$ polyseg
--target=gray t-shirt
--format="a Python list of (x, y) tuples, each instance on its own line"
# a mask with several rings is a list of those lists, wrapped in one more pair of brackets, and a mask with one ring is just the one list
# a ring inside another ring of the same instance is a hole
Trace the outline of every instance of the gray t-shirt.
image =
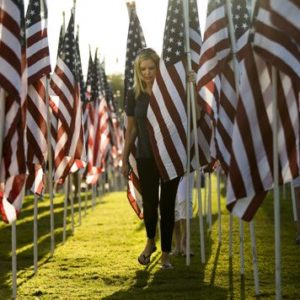
[(137, 124), (138, 130), (138, 134), (137, 149), (136, 158), (152, 158), (153, 156), (149, 139), (147, 127), (147, 111), (150, 99), (149, 94), (145, 93), (141, 93), (137, 99), (135, 99), (134, 90), (129, 90), (127, 98), (127, 104), (125, 109), (127, 116), (135, 117)]

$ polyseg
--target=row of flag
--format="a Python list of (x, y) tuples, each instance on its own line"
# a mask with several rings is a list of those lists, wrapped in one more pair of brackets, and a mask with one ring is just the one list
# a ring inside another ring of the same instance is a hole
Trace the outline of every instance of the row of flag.
[[(58, 49), (57, 61), (53, 74), (51, 72), (47, 31), (47, 0), (30, 0), (25, 16), (23, 0), (0, 0), (0, 7), (0, 56), (1, 64), (0, 77), (1, 105), (5, 110), (3, 123), (3, 133), (1, 166), (0, 181), (0, 207), (3, 221), (10, 223), (14, 221), (20, 211), (25, 187), (30, 188), (35, 194), (43, 194), (45, 182), (45, 175), (51, 164), (53, 171), (51, 177), (53, 181), (62, 184), (68, 175), (81, 169), (88, 184), (95, 184), (109, 162), (118, 169), (123, 141), (121, 125), (117, 117), (112, 91), (107, 79), (104, 66), (99, 60), (96, 52), (94, 60), (90, 55), (88, 74), (86, 83), (84, 82), (81, 65), (78, 30), (75, 37), (75, 7), (73, 8), (67, 28), (62, 27)], [(52, 161), (48, 161), (50, 150), (51, 154)]]
[[(232, 0), (230, 6), (226, 0), (209, 0), (204, 36), (202, 41), (199, 27), (197, 0), (187, 0), (189, 5), (189, 41), (191, 46), (192, 68), (197, 73), (196, 88), (197, 105), (202, 109), (197, 120), (199, 142), (200, 164), (203, 168), (218, 159), (227, 177), (227, 208), (244, 220), (250, 221), (274, 183), (273, 146), (272, 124), (277, 115), (272, 112), (273, 97), (278, 97), (278, 125), (279, 182), (283, 185), (299, 175), (299, 90), (300, 64), (299, 32), (300, 6), (297, 1), (263, 0), (256, 1), (251, 16), (247, 5), (248, 1)], [(169, 0), (166, 19), (161, 60), (147, 114), (152, 149), (163, 180), (169, 180), (184, 174), (187, 169), (187, 130), (188, 126), (187, 113), (187, 68), (186, 37), (184, 23), (183, 1)], [(136, 52), (144, 46), (144, 37), (134, 7), (129, 24), (134, 24), (134, 28), (129, 27), (126, 66), (132, 65)], [(130, 200), (136, 189), (138, 195), (138, 179), (130, 183)], [(191, 146), (191, 166), (195, 169), (194, 146), (192, 141)], [(130, 74), (127, 68), (127, 81), (131, 82)], [(135, 178), (138, 178), (135, 167)], [(134, 152), (132, 161), (134, 166)]]

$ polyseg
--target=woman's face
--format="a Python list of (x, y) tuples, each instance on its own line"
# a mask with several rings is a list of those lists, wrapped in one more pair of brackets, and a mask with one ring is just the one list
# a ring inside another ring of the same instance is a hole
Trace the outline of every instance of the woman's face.
[(155, 63), (152, 59), (147, 59), (140, 62), (140, 72), (142, 76), (142, 82), (143, 80), (146, 84), (147, 85), (152, 85), (154, 81), (157, 69)]

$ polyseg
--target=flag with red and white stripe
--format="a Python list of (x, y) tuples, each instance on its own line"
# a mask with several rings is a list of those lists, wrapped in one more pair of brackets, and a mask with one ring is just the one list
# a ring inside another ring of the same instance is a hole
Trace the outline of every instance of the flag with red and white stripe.
[(25, 92), (22, 80), (22, 75), (26, 65), (24, 34), (24, 12), (23, 1), (19, 0), (0, 0), (0, 62), (1, 66), (0, 71), (0, 100), (5, 107), (4, 116), (4, 120), (1, 121), (3, 127), (3, 131), (2, 150), (0, 180), (0, 208), (3, 220), (10, 223), (16, 220), (17, 216), (21, 209), (26, 176), (26, 163), (24, 141), (25, 119), (24, 113), (22, 106)]
[(58, 120), (58, 124), (56, 138), (56, 146), (54, 154), (54, 165), (55, 169), (54, 180), (62, 183), (67, 175), (85, 166), (83, 159), (82, 161), (83, 141), (82, 112), (81, 111), (79, 79), (76, 68), (76, 52), (74, 32), (74, 11), (73, 9), (66, 33), (64, 37), (64, 51), (59, 54), (54, 73), (52, 76), (50, 84), (53, 91), (59, 98), (58, 103), (54, 103), (52, 107), (56, 107), (56, 112)]
[[(124, 84), (124, 90), (125, 108), (127, 104), (127, 100), (128, 92), (133, 86), (134, 80), (134, 61), (139, 51), (146, 46), (146, 43), (143, 32), (136, 10), (135, 3), (127, 3), (130, 18), (127, 39), (126, 61), (125, 65)], [(141, 212), (143, 211), (142, 202), (140, 193), (135, 193), (131, 190), (140, 190), (139, 185), (140, 186), (138, 173), (136, 165), (135, 150), (134, 148), (133, 153), (130, 154), (129, 161), (132, 168), (133, 175), (128, 178), (127, 197), (129, 201), (133, 208), (135, 207)], [(127, 118), (125, 115), (124, 120), (124, 137), (127, 125)]]
[[(274, 170), (273, 161), (273, 145), (272, 124), (275, 117), (272, 111), (274, 83), (271, 79), (271, 65), (267, 63), (269, 57), (259, 56), (264, 52), (258, 51), (259, 55), (254, 51), (249, 38), (245, 38), (246, 44), (243, 51), (239, 53), (241, 78), (240, 83), (239, 98), (236, 111), (236, 117), (232, 137), (232, 155), (229, 169), (227, 187), (227, 207), (240, 217), (247, 221), (251, 220), (269, 190), (273, 188), (274, 179), (273, 174)], [(283, 73), (277, 73), (278, 127), (279, 180), (280, 184), (288, 182), (299, 174), (299, 108), (298, 95), (290, 78)], [(259, 28), (260, 43), (255, 42), (255, 47), (265, 47), (264, 41), (270, 37), (271, 19), (265, 8), (261, 6), (255, 20), (255, 28)]]
[(48, 42), (47, 27), (47, 5), (45, 0), (31, 0), (28, 6), (25, 23), (26, 27), (27, 49), (26, 48), (27, 58), (28, 92), (27, 99), (27, 139), (28, 143), (27, 154), (27, 163), (29, 174), (26, 184), (34, 193), (41, 194), (44, 186), (44, 175), (48, 153), (47, 134), (47, 114), (46, 97), (48, 97), (48, 93), (46, 85), (47, 76), (51, 71)]
[[(183, 10), (183, 3), (179, 1), (169, 0), (164, 35), (163, 51), (155, 81), (152, 89), (153, 93), (151, 97), (147, 114), (150, 141), (156, 162), (162, 178), (166, 181), (181, 176), (185, 173), (187, 164), (187, 115), (186, 72), (185, 34)], [(190, 21), (189, 19), (190, 42), (192, 54), (193, 66), (197, 68), (197, 63), (199, 58), (201, 43), (197, 6), (195, 0), (190, 0), (189, 5)]]

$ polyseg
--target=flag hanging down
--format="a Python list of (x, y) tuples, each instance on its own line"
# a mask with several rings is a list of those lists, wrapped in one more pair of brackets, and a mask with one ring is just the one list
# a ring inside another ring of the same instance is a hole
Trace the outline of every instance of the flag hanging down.
[(59, 54), (55, 70), (50, 83), (52, 89), (55, 95), (59, 97), (58, 103), (53, 103), (52, 106), (58, 118), (58, 123), (56, 145), (54, 156), (54, 164), (55, 170), (54, 180), (62, 183), (67, 175), (71, 172), (74, 172), (80, 168), (84, 167), (84, 162), (82, 161), (83, 141), (83, 132), (81, 116), (82, 116), (81, 109), (79, 80), (76, 68), (76, 52), (74, 32), (74, 9), (72, 12), (65, 36), (64, 37), (64, 51)]
[(29, 174), (26, 184), (34, 193), (41, 194), (44, 186), (44, 175), (46, 164), (48, 151), (47, 136), (47, 112), (46, 99), (48, 92), (46, 89), (46, 77), (51, 71), (49, 52), (47, 30), (47, 8), (45, 0), (31, 0), (28, 6), (25, 23), (26, 23), (28, 81), (27, 110), (27, 138), (28, 142), (27, 155), (27, 163)]
[[(124, 83), (124, 103), (126, 109), (127, 103), (128, 91), (133, 88), (134, 76), (134, 61), (139, 50), (140, 50), (146, 46), (146, 44), (143, 32), (136, 10), (135, 3), (127, 3), (129, 15), (129, 25), (127, 39), (126, 62), (125, 66)], [(135, 153), (135, 146), (131, 154), (130, 152), (129, 160), (132, 170), (133, 175), (128, 177), (127, 196), (128, 199), (133, 208), (136, 206), (141, 213), (143, 211), (141, 198), (137, 196), (140, 193), (135, 193), (131, 192), (131, 187), (137, 191), (140, 189), (139, 179), (136, 162)], [(124, 136), (126, 131), (127, 125), (127, 119), (125, 115), (124, 120)]]
[(132, 88), (133, 84), (134, 75), (133, 66), (134, 61), (139, 50), (140, 50), (146, 46), (146, 44), (143, 32), (136, 10), (135, 2), (127, 3), (129, 18), (129, 25), (127, 39), (126, 60), (125, 64), (124, 85), (124, 92), (125, 106), (128, 92), (128, 90)]
[(22, 97), (24, 93), (22, 82), (22, 76), (24, 64), (26, 58), (24, 56), (22, 64), (22, 56), (24, 48), (24, 12), (23, 1), (19, 0), (0, 0), (0, 62), (1, 66), (0, 71), (0, 101), (5, 102), (4, 120), (2, 120), (4, 138), (2, 142), (2, 151), (0, 177), (0, 208), (3, 221), (10, 223), (15, 221), (21, 208), (26, 176), (26, 163), (24, 143), (24, 136), (25, 120), (22, 111)]
[[(202, 44), (202, 38), (201, 36), (199, 19), (197, 3), (195, 0), (189, 0), (189, 40), (190, 44), (191, 58), (192, 69), (196, 75), (199, 67), (199, 62)], [(206, 113), (200, 112), (199, 105), (199, 98), (195, 103), (197, 114), (197, 131), (198, 145), (199, 161), (201, 166), (207, 165), (211, 160), (210, 150), (211, 134), (211, 126), (210, 121)], [(193, 129), (191, 125), (191, 163), (192, 169), (196, 169), (197, 165), (195, 153)], [(197, 98), (199, 96), (196, 94)]]
[(97, 110), (98, 100), (94, 96), (95, 94), (92, 89), (93, 88), (96, 75), (95, 65), (92, 58), (91, 51), (89, 51), (89, 60), (87, 76), (85, 91), (85, 98), (86, 100), (84, 108), (84, 115), (86, 118), (84, 125), (86, 145), (87, 161), (88, 162), (85, 176), (87, 184), (96, 184), (98, 177), (98, 172), (97, 168), (94, 164), (94, 155), (95, 133), (95, 128), (97, 120), (97, 116), (96, 112)]
[[(167, 16), (165, 26), (162, 56), (152, 91), (153, 91), (147, 113), (149, 135), (152, 148), (157, 165), (164, 182), (185, 174), (187, 163), (187, 119), (186, 68), (185, 35), (183, 9), (183, 3), (180, 1), (170, 0), (168, 3)], [(189, 30), (193, 61), (200, 57), (195, 51), (199, 51), (201, 46), (201, 38), (199, 28), (198, 14), (195, 10), (196, 1), (189, 1), (189, 6), (193, 8), (190, 12)]]
[[(237, 83), (240, 79), (240, 75), (237, 61), (231, 54), (231, 59), (223, 64), (218, 77), (215, 82), (220, 82), (217, 86), (218, 91), (217, 112), (215, 115), (215, 141), (217, 152), (217, 157), (221, 163), (223, 169), (227, 174), (231, 155), (232, 133), (235, 117), (237, 102), (237, 89), (239, 88), (236, 84), (235, 75), (238, 78)], [(232, 3), (231, 8), (233, 20), (234, 33), (236, 48), (235, 46), (237, 58), (239, 53), (243, 51), (243, 48), (247, 42), (248, 35), (247, 32), (250, 26), (250, 18), (247, 6), (246, 1), (234, 0)]]
[(108, 108), (107, 101), (105, 97), (105, 91), (101, 76), (101, 66), (96, 52), (94, 61), (95, 75), (94, 87), (95, 93), (95, 98), (97, 102), (96, 119), (97, 121), (95, 125), (95, 131), (94, 156), (94, 164), (98, 170), (98, 174), (101, 174), (105, 169), (105, 163), (109, 147), (110, 141), (109, 113)]
[[(246, 39), (247, 43), (241, 53), (239, 53), (241, 77), (239, 91), (239, 97), (232, 137), (232, 154), (229, 168), (227, 186), (227, 208), (248, 222), (252, 219), (268, 191), (273, 188), (274, 179), (272, 122), (275, 117), (272, 112), (273, 96), (270, 65), (254, 52), (250, 39)], [(277, 81), (278, 105), (279, 119), (278, 130), (279, 182), (284, 183), (290, 181), (299, 174), (299, 103), (291, 82), (282, 72)], [(264, 16), (263, 21), (268, 23), (268, 19)]]

